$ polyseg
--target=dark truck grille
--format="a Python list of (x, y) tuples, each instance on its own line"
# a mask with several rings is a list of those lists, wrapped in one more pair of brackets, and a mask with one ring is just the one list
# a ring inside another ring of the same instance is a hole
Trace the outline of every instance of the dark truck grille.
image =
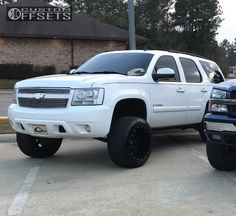
[[(236, 104), (231, 103), (229, 106), (229, 115), (234, 116), (236, 116)], [(235, 100), (236, 98), (236, 91), (232, 91), (231, 93), (230, 91), (230, 99), (231, 99)]]
[(51, 99), (41, 98), (43, 99), (27, 98), (19, 97), (18, 100), (21, 107), (38, 108), (63, 108), (67, 106), (68, 100), (69, 99), (54, 99), (56, 98)]
[(236, 91), (232, 91), (230, 94), (230, 98), (232, 99), (236, 99)]
[(236, 116), (236, 105), (230, 105), (229, 108), (229, 115), (232, 116)]
[[(18, 89), (18, 98), (19, 106), (23, 107), (36, 108), (63, 108), (67, 107), (68, 101), (69, 100), (70, 88), (51, 88), (37, 87), (35, 88), (22, 88)], [(52, 96), (55, 95), (55, 98)]]

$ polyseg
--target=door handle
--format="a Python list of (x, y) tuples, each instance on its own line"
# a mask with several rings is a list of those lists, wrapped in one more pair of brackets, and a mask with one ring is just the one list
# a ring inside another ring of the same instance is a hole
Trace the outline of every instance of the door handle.
[(203, 88), (202, 87), (201, 92), (206, 93), (204, 92), (208, 92), (209, 91), (205, 88)]
[(180, 89), (179, 87), (176, 91), (179, 93), (184, 93), (186, 91), (180, 87)]

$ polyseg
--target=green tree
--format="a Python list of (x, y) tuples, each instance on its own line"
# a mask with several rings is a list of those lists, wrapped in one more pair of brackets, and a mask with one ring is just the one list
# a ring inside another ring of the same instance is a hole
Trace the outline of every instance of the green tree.
[(68, 4), (72, 6), (75, 12), (82, 13), (86, 15), (94, 17), (99, 19), (102, 21), (125, 28), (127, 28), (127, 2), (123, 0), (114, 0), (110, 1), (102, 0), (65, 0)]
[(231, 43), (226, 39), (224, 40), (220, 43), (220, 47), (224, 50), (224, 54), (226, 59), (227, 66), (232, 66), (236, 65), (236, 39), (235, 37), (235, 41)]
[(148, 48), (155, 49), (162, 49), (169, 48), (170, 40), (168, 40), (171, 25), (171, 21), (169, 13), (170, 9), (173, 4), (173, 0), (158, 0), (160, 1), (152, 0), (136, 0), (135, 8), (136, 16), (136, 27), (137, 33), (138, 33), (147, 37), (151, 40), (150, 44), (149, 44)]
[[(171, 19), (169, 12), (170, 9), (173, 4), (174, 0), (135, 0), (136, 33), (149, 38), (151, 41), (148, 46), (148, 48), (155, 49), (165, 49), (171, 47), (171, 39), (168, 39), (174, 37), (170, 34), (170, 30), (172, 26)], [(68, 3), (73, 7), (75, 12), (83, 13), (83, 14), (97, 18), (107, 23), (115, 25), (123, 28), (128, 29), (128, 10), (127, 1), (123, 0), (114, 0), (110, 1), (102, 0), (64, 0)]]
[(178, 32), (178, 39), (175, 44), (182, 43), (180, 49), (185, 51), (197, 53), (202, 55), (209, 56), (209, 48), (217, 47), (217, 43), (215, 39), (217, 32), (218, 27), (219, 27), (222, 20), (220, 16), (222, 12), (218, 0), (176, 0), (175, 7), (175, 11), (172, 15), (173, 21), (173, 25), (174, 29)]

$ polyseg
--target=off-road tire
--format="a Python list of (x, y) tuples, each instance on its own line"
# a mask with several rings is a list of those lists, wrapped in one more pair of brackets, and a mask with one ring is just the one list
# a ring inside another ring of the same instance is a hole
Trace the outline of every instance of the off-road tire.
[(141, 118), (135, 117), (123, 117), (116, 120), (112, 125), (108, 138), (108, 150), (110, 157), (113, 162), (119, 166), (127, 168), (134, 168), (142, 166), (148, 159), (151, 153), (152, 147), (152, 137), (151, 130), (147, 122)]
[(232, 147), (225, 146), (220, 144), (216, 144), (211, 142), (207, 140), (206, 150), (208, 159), (212, 167), (218, 170), (223, 170), (228, 171), (233, 170), (236, 168), (235, 163), (236, 162), (232, 160)]
[(204, 122), (201, 122), (199, 125), (198, 129), (197, 129), (199, 133), (199, 135), (202, 141), (205, 142), (207, 141), (207, 139), (206, 135), (204, 131), (205, 127), (204, 129)]
[(62, 139), (60, 138), (40, 138), (24, 134), (18, 133), (16, 135), (17, 143), (20, 149), (24, 154), (33, 158), (44, 158), (49, 157), (53, 155), (57, 152), (61, 145)]
[(205, 110), (202, 121), (199, 125), (197, 129), (199, 133), (200, 137), (203, 142), (206, 142), (207, 141), (207, 137), (204, 130), (205, 130), (204, 120), (204, 116), (209, 112), (209, 108), (208, 107), (209, 103), (207, 102), (205, 109)]

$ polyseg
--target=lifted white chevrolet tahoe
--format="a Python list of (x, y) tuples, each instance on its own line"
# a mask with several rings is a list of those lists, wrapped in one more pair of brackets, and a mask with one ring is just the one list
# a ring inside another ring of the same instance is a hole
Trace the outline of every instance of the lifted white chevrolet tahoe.
[(150, 156), (152, 144), (152, 129), (160, 129), (173, 127), (186, 128), (192, 127), (199, 130), (201, 137), (204, 138), (203, 119), (213, 84), (225, 80), (216, 63), (206, 59), (176, 52), (158, 51), (115, 51), (100, 54), (95, 56), (70, 74), (47, 76), (25, 80), (17, 83), (15, 87), (15, 103), (10, 105), (8, 112), (10, 122), (13, 128), (17, 133), (17, 142), (20, 149), (24, 154), (33, 157), (49, 157), (56, 153), (60, 146), (63, 137), (80, 137), (95, 138), (107, 141), (109, 154), (113, 162), (120, 166), (133, 168), (143, 165)]

